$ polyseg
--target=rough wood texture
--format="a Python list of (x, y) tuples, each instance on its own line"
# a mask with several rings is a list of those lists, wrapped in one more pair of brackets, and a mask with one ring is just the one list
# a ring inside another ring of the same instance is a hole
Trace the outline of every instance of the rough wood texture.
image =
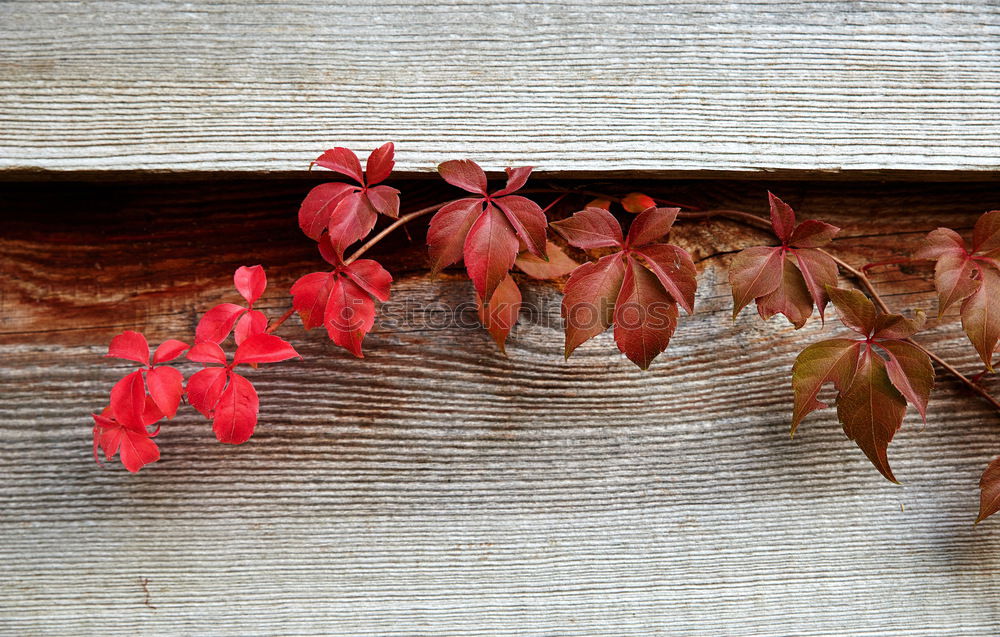
[[(162, 431), (163, 460), (136, 476), (95, 465), (90, 455), (88, 418), (124, 367), (100, 358), (111, 335), (124, 328), (144, 328), (153, 340), (191, 335), (198, 313), (232, 295), (227, 277), (252, 254), (268, 266), (272, 284), (264, 305), (276, 313), (287, 305), (281, 288), (320, 263), (294, 225), (294, 208), (306, 185), (275, 182), (156, 186), (5, 186), (0, 193), (0, 565), (0, 632), (7, 634), (233, 634), (439, 635), (610, 634), (983, 635), (1000, 633), (1000, 522), (974, 526), (978, 474), (1000, 448), (998, 415), (945, 379), (935, 391), (925, 429), (912, 412), (889, 453), (904, 487), (886, 483), (841, 432), (830, 409), (813, 415), (790, 441), (788, 372), (797, 348), (838, 330), (812, 323), (797, 334), (778, 319), (766, 324), (747, 312), (733, 326), (722, 271), (727, 255), (756, 237), (721, 223), (683, 225), (675, 239), (692, 247), (711, 237), (715, 249), (699, 250), (701, 281), (697, 315), (684, 319), (667, 354), (643, 374), (622, 358), (607, 333), (562, 361), (557, 288), (527, 283), (526, 299), (542, 309), (519, 324), (504, 359), (480, 328), (440, 325), (452, 306), (470, 301), (471, 285), (459, 276), (431, 280), (420, 273), (423, 257), (401, 237), (380, 252), (399, 280), (366, 346), (368, 359), (356, 360), (293, 323), (287, 331), (307, 359), (254, 372), (264, 402), (260, 427), (251, 442), (235, 449), (215, 443), (209, 425), (187, 409)], [(838, 253), (855, 263), (904, 252), (937, 223), (968, 229), (977, 214), (1000, 201), (1000, 187), (797, 184), (676, 183), (662, 191), (684, 201), (762, 211), (768, 186), (801, 210), (848, 227)], [(932, 306), (925, 269), (887, 269), (878, 278), (895, 308)], [(976, 370), (976, 357), (952, 317), (921, 339), (964, 369)]]
[(648, 0), (536, 3), (401, 0), (393, 3), (309, 1), (291, 2), (49, 2), (26, 0), (0, 4), (0, 177), (24, 176), (34, 171), (301, 171), (319, 152), (336, 143), (366, 150), (389, 139), (399, 142), (400, 169), (425, 172), (444, 159), (473, 155), (492, 171), (513, 164), (533, 164), (546, 171), (727, 171), (750, 174), (779, 170), (933, 172), (954, 175), (1000, 171), (1000, 5), (992, 0), (920, 0), (913, 2), (706, 1), (668, 4)]

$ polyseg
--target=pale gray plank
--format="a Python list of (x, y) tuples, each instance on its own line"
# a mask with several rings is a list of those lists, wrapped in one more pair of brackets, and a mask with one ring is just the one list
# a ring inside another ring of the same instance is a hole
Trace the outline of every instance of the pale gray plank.
[(728, 171), (749, 174), (775, 170), (988, 173), (1000, 169), (1000, 5), (990, 0), (928, 0), (882, 3), (773, 1), (659, 3), (648, 0), (531, 3), (403, 0), (377, 2), (309, 0), (258, 4), (239, 2), (31, 2), (0, 2), (0, 175), (22, 176), (32, 171), (299, 171), (322, 150), (336, 143), (364, 150), (389, 139), (399, 142), (399, 169), (422, 173), (448, 157), (472, 156), (494, 171), (511, 164), (532, 164), (546, 171)]

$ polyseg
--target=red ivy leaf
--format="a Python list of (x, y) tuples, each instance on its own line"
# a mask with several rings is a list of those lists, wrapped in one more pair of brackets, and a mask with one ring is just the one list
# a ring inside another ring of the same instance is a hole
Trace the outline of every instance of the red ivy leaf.
[(546, 240), (545, 235), (546, 221), (544, 213), (536, 203), (526, 198), (512, 194), (525, 184), (531, 172), (529, 167), (507, 169), (508, 180), (505, 187), (488, 196), (486, 176), (478, 164), (470, 160), (455, 160), (442, 163), (438, 168), (440, 174), (448, 183), (481, 196), (476, 198), (465, 198), (445, 205), (432, 217), (427, 237), (432, 269), (435, 273), (462, 258), (480, 298), (490, 299), (513, 265), (520, 242), (532, 254), (544, 261)]
[(134, 361), (142, 365), (149, 365), (149, 347), (146, 338), (140, 333), (132, 331), (126, 331), (112, 338), (106, 357), (111, 357)]
[(161, 344), (156, 350), (153, 357), (153, 365), (164, 363), (174, 360), (190, 347), (187, 344), (181, 341), (174, 339), (168, 339)]
[(183, 376), (178, 370), (172, 367), (167, 366), (148, 369), (146, 379), (150, 395), (157, 407), (167, 419), (172, 419), (176, 414), (183, 393)]
[(394, 167), (394, 143), (388, 142), (371, 152), (366, 162), (366, 170), (367, 182), (369, 186), (377, 184), (388, 178)]
[(516, 323), (522, 301), (522, 296), (520, 290), (511, 276), (507, 275), (497, 288), (488, 304), (484, 304), (477, 293), (476, 297), (478, 314), (481, 322), (493, 338), (501, 352), (505, 354), (505, 342), (511, 330)]
[(248, 338), (255, 335), (264, 333), (268, 325), (268, 319), (263, 313), (257, 310), (248, 310), (240, 316), (233, 330), (234, 338), (237, 345), (241, 344)]
[(962, 237), (948, 228), (939, 228), (929, 233), (914, 257), (922, 259), (936, 259), (935, 284), (939, 298), (939, 316), (955, 303), (962, 301), (960, 311), (963, 327), (987, 368), (992, 371), (992, 359), (1000, 338), (1000, 264), (996, 260), (1000, 253), (1000, 209), (983, 214), (977, 221), (973, 233), (973, 246), (971, 252)]
[(765, 319), (778, 313), (784, 314), (796, 328), (802, 327), (810, 315), (815, 304), (823, 321), (828, 300), (826, 288), (837, 284), (837, 263), (819, 248), (832, 240), (839, 230), (836, 226), (815, 220), (807, 220), (797, 225), (794, 210), (769, 192), (771, 228), (782, 243), (780, 247), (754, 247), (743, 250), (733, 259), (729, 273), (734, 302), (734, 319), (752, 300), (756, 300), (760, 315)]
[(266, 275), (262, 266), (256, 265), (254, 266), (242, 266), (237, 269), (234, 274), (234, 286), (240, 294), (247, 302), (251, 306), (258, 300), (265, 290), (267, 284)]
[(274, 363), (298, 357), (302, 358), (289, 343), (280, 337), (270, 334), (258, 334), (249, 338), (238, 347), (234, 356), (233, 365), (244, 364)]
[(346, 176), (354, 180), (360, 184), (364, 182), (360, 161), (354, 152), (344, 147), (336, 147), (325, 152), (318, 158), (313, 163)]
[(94, 440), (94, 454), (99, 463), (98, 449), (104, 450), (106, 460), (110, 461), (117, 453), (123, 465), (127, 470), (133, 473), (137, 472), (144, 466), (158, 460), (160, 456), (158, 447), (144, 427), (138, 429), (126, 426), (120, 423), (114, 418), (113, 409), (109, 406), (101, 415), (93, 414), (94, 426), (93, 432)]
[(208, 342), (215, 343), (220, 343), (225, 340), (233, 329), (240, 316), (247, 310), (243, 307), (232, 303), (223, 303), (217, 305), (206, 312), (202, 317), (196, 329), (195, 339), (196, 343)]
[(308, 194), (301, 204), (299, 211), (299, 225), (303, 232), (310, 238), (318, 241), (329, 225), (334, 212), (341, 201), (349, 194), (354, 192), (355, 188), (349, 184), (334, 182), (316, 186)]
[(527, 252), (520, 252), (515, 261), (515, 266), (533, 278), (540, 279), (556, 279), (570, 273), (581, 264), (571, 258), (555, 243), (547, 242), (545, 251), (548, 260), (543, 260)]
[(566, 333), (566, 357), (581, 344), (614, 324), (616, 342), (622, 352), (642, 369), (646, 369), (655, 357), (665, 349), (676, 327), (679, 303), (692, 313), (696, 286), (696, 269), (689, 254), (677, 246), (655, 242), (669, 232), (678, 212), (676, 208), (647, 208), (634, 219), (626, 239), (622, 238), (620, 225), (611, 213), (599, 208), (588, 208), (552, 225), (570, 244), (585, 249), (619, 247), (621, 252), (603, 257), (595, 263), (584, 264), (573, 271), (566, 285), (562, 309)]
[(195, 362), (226, 364), (226, 354), (218, 344), (210, 341), (195, 344), (190, 350), (187, 355), (188, 359)]
[(976, 522), (977, 523), (1000, 511), (1000, 456), (992, 461), (982, 475), (979, 484), (981, 490), (980, 509)]
[(191, 405), (207, 418), (211, 418), (215, 407), (226, 385), (228, 370), (223, 367), (207, 367), (193, 374), (188, 380), (186, 391)]
[(348, 265), (340, 265), (332, 272), (311, 273), (300, 278), (291, 288), (294, 309), (298, 312), (307, 330), (324, 325), (332, 341), (359, 357), (363, 357), (361, 346), (364, 337), (374, 325), (375, 307), (373, 296), (383, 301), (389, 300), (391, 275), (374, 260), (361, 259)]
[(816, 399), (820, 389), (826, 382), (833, 382), (838, 391), (837, 404), (838, 416), (847, 436), (856, 442), (877, 469), (889, 480), (896, 481), (887, 459), (887, 447), (902, 422), (907, 402), (913, 404), (924, 418), (934, 376), (930, 359), (924, 351), (905, 340), (923, 326), (923, 315), (914, 320), (891, 314), (880, 314), (872, 303), (860, 291), (828, 288), (829, 295), (843, 323), (864, 338), (828, 340), (809, 346), (799, 354), (793, 367), (792, 381), (795, 397), (792, 426), (792, 434), (808, 413), (826, 406)]
[(219, 397), (214, 409), (213, 422), (213, 429), (219, 442), (230, 444), (241, 444), (247, 441), (253, 434), (257, 420), (259, 408), (259, 399), (255, 389), (251, 382), (239, 374), (230, 373), (228, 384)]
[(111, 408), (117, 419), (123, 425), (137, 430), (143, 428), (143, 414), (146, 404), (146, 392), (142, 371), (136, 371), (129, 374), (116, 383), (111, 392)]

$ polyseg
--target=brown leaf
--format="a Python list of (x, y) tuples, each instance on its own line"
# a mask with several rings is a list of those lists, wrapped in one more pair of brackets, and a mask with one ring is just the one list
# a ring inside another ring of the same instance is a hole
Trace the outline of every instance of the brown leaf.
[(1000, 510), (1000, 457), (993, 460), (988, 466), (982, 475), (979, 484), (981, 490), (980, 505), (980, 511), (975, 523), (978, 523)]
[(781, 281), (774, 291), (757, 299), (757, 306), (760, 316), (766, 320), (779, 313), (785, 315), (797, 330), (805, 324), (812, 312), (813, 302), (802, 274), (787, 258), (783, 260)]
[(546, 253), (548, 261), (543, 260), (527, 252), (520, 253), (515, 260), (515, 265), (522, 271), (535, 279), (555, 279), (570, 273), (580, 264), (568, 256), (556, 243), (546, 242)]
[(742, 309), (754, 299), (768, 294), (776, 289), (782, 281), (784, 260), (781, 248), (757, 246), (745, 249), (736, 255), (730, 264), (729, 279), (732, 289), (734, 305), (733, 316), (734, 320)]
[(813, 411), (827, 406), (816, 398), (823, 385), (828, 382), (833, 382), (838, 391), (843, 391), (851, 384), (856, 369), (861, 345), (858, 341), (850, 339), (832, 339), (810, 345), (799, 354), (793, 366), (792, 382), (795, 398), (791, 431), (792, 436), (804, 417)]
[(982, 278), (980, 287), (962, 304), (961, 311), (963, 328), (988, 369), (993, 372), (992, 356), (1000, 340), (1000, 272), (992, 267), (982, 267), (980, 270)]

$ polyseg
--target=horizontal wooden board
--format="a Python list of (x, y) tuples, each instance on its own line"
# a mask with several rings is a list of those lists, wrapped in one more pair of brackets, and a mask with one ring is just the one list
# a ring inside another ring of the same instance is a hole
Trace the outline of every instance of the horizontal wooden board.
[[(284, 330), (306, 359), (250, 372), (263, 398), (260, 426), (251, 443), (235, 448), (218, 445), (208, 424), (187, 408), (160, 433), (163, 460), (133, 477), (116, 465), (101, 469), (91, 459), (88, 418), (126, 366), (101, 358), (110, 337), (122, 329), (144, 329), (152, 341), (190, 336), (199, 314), (219, 300), (237, 300), (228, 283), (234, 266), (262, 262), (272, 282), (261, 306), (276, 316), (288, 305), (286, 289), (297, 276), (323, 266), (294, 223), (295, 208), (309, 185), (298, 182), (143, 185), (4, 185), (0, 195), (0, 634), (606, 635), (611, 634), (980, 635), (1000, 633), (1000, 521), (974, 526), (979, 472), (1000, 449), (999, 416), (946, 378), (938, 381), (925, 427), (911, 412), (889, 453), (902, 487), (883, 481), (826, 410), (809, 418), (793, 441), (788, 435), (790, 365), (802, 345), (838, 332), (836, 320), (795, 331), (778, 319), (764, 323), (747, 311), (733, 324), (724, 268), (732, 252), (763, 237), (722, 222), (682, 223), (674, 239), (696, 253), (701, 282), (696, 315), (684, 318), (668, 352), (643, 374), (622, 358), (608, 333), (586, 344), (568, 361), (562, 360), (558, 285), (523, 280), (526, 300), (539, 310), (523, 314), (504, 358), (480, 328), (447, 320), (471, 318), (471, 286), (459, 273), (427, 277), (418, 223), (412, 245), (401, 234), (376, 253), (397, 277), (391, 302), (383, 305), (364, 360), (355, 360), (294, 320)], [(805, 213), (846, 227), (835, 251), (853, 264), (907, 253), (927, 230), (942, 224), (968, 231), (977, 214), (1000, 201), (1000, 187), (797, 183), (676, 182), (641, 186), (694, 205), (737, 207), (763, 213), (768, 187)], [(895, 308), (934, 307), (926, 267), (877, 269), (877, 282)], [(976, 357), (951, 314), (920, 339), (963, 370), (976, 371)], [(413, 206), (437, 197), (425, 183), (401, 184)]]
[(389, 139), (398, 142), (400, 171), (429, 172), (441, 160), (471, 156), (493, 171), (508, 165), (531, 165), (553, 173), (649, 171), (672, 175), (706, 171), (750, 175), (774, 172), (933, 174), (938, 177), (995, 176), (1000, 170), (1000, 8), (994, 0), (920, 0), (909, 2), (751, 0), (662, 3), (648, 0), (525, 3), (457, 0), (242, 2), (140, 2), (8, 0), (0, 6), (0, 178), (40, 177), (46, 174), (168, 171), (299, 172), (324, 149), (340, 144), (365, 151)]

